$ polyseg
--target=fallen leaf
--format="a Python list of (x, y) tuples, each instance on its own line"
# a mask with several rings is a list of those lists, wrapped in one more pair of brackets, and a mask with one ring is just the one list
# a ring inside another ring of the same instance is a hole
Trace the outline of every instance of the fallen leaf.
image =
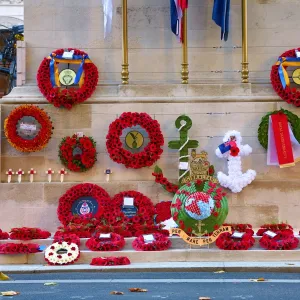
[(113, 295), (124, 295), (124, 293), (119, 291), (111, 291), (110, 294)]
[(211, 300), (211, 298), (209, 297), (199, 297), (199, 300)]
[(266, 280), (262, 277), (261, 278), (255, 279), (250, 279), (250, 281), (255, 282), (261, 282), (268, 281)]
[(47, 282), (43, 284), (45, 285), (43, 286), (53, 286), (58, 284), (54, 282)]
[(129, 288), (129, 291), (132, 292), (148, 292), (148, 290), (147, 289), (135, 288)]
[(13, 296), (21, 294), (19, 292), (11, 291), (7, 291), (3, 292), (0, 292), (1, 296)]
[(0, 280), (3, 281), (10, 280), (10, 277), (9, 277), (5, 274), (1, 272), (0, 273)]
[(221, 273), (225, 273), (225, 271), (223, 270), (218, 271), (214, 272), (214, 273), (218, 274)]

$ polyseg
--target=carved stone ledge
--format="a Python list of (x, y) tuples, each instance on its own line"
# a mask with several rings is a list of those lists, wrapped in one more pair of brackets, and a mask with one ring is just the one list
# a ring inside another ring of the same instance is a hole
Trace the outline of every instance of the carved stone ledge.
[(24, 5), (24, 0), (0, 0), (0, 5)]

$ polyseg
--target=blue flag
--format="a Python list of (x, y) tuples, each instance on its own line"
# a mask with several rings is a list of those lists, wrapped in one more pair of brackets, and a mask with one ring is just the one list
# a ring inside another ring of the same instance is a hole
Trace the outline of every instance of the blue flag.
[(177, 8), (177, 4), (176, 0), (170, 0), (170, 4), (171, 22), (171, 29), (174, 34), (178, 37), (180, 32), (179, 31), (179, 18)]
[(225, 38), (224, 39), (226, 42), (228, 38), (229, 28), (229, 22), (230, 4), (230, 0), (214, 0), (214, 3), (212, 17), (216, 24), (221, 27), (221, 39)]

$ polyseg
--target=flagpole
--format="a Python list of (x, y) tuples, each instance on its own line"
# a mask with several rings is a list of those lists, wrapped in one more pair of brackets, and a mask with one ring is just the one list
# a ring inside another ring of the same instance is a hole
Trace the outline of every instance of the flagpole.
[(183, 11), (183, 21), (182, 19), (183, 24), (183, 28), (182, 45), (182, 52), (183, 56), (182, 58), (182, 62), (181, 67), (182, 65), (181, 74), (182, 84), (188, 84), (189, 75), (188, 60), (188, 46), (187, 25), (187, 9), (186, 7)]
[(248, 64), (249, 66), (248, 59), (248, 35), (247, 16), (247, 0), (241, 0), (242, 2), (242, 73), (241, 71), (242, 77), (242, 83), (247, 83), (249, 82), (248, 77), (249, 79), (249, 73)]
[(122, 84), (128, 84), (129, 82), (129, 73), (128, 54), (128, 25), (127, 18), (128, 20), (127, 11), (127, 0), (122, 0), (122, 73), (121, 71)]

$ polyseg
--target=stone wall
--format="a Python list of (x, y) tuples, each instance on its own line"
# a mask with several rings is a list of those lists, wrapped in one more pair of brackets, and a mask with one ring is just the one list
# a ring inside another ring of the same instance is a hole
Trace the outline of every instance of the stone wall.
[[(25, 33), (28, 50), (27, 64), (29, 81), (35, 81), (36, 71), (41, 60), (56, 48), (67, 47), (78, 47), (87, 51), (100, 70), (101, 83), (111, 83), (120, 82), (121, 62), (121, 0), (113, 0), (114, 12), (112, 34), (107, 40), (103, 40), (103, 12), (100, 0), (90, 0), (86, 1), (76, 0), (25, 0)], [(170, 30), (170, 23), (169, 0), (128, 0), (129, 48), (130, 79), (135, 82), (152, 82), (169, 81), (180, 82), (181, 47)], [(240, 81), (241, 57), (241, 0), (232, 0), (231, 23), (231, 31), (227, 43), (220, 41), (220, 28), (211, 20), (213, 0), (190, 0), (188, 27), (189, 31), (189, 57), (191, 82), (225, 82)], [(300, 8), (300, 2), (296, 0), (249, 0), (249, 48), (250, 76), (252, 82), (265, 82), (269, 80), (269, 73), (270, 67), (281, 53), (288, 49), (299, 46), (300, 42), (298, 31), (298, 12)]]

